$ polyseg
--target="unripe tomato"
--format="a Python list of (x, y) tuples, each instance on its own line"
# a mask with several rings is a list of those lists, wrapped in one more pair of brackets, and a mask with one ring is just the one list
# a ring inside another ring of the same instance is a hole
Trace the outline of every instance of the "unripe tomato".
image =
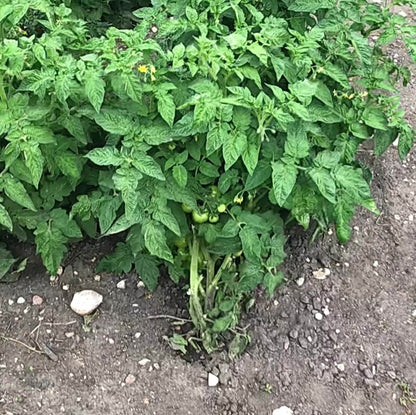
[(217, 207), (217, 211), (220, 213), (224, 213), (226, 210), (226, 206), (225, 204), (221, 204)]
[(215, 214), (211, 214), (210, 216), (209, 214), (209, 222), (212, 223), (217, 223), (219, 220), (219, 215)]
[(184, 203), (182, 205), (182, 210), (186, 213), (191, 213), (193, 209), (188, 205)]
[(200, 213), (194, 210), (192, 213), (192, 218), (195, 223), (204, 223), (208, 221), (209, 216), (208, 212), (204, 212)]
[(188, 244), (187, 243), (186, 239), (184, 238), (180, 238), (174, 241), (176, 242), (174, 242), (175, 246), (176, 246), (181, 249), (186, 248)]
[(221, 196), (220, 195), (220, 193), (218, 187), (214, 185), (211, 185), (210, 187), (212, 196), (215, 197)]

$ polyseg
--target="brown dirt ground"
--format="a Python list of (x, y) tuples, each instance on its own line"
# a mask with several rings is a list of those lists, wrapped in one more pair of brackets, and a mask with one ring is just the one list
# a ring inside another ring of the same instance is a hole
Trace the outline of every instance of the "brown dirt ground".
[[(101, 281), (94, 280), (96, 259), (109, 249), (110, 242), (85, 243), (75, 249), (59, 279), (52, 284), (35, 256), (30, 256), (30, 265), (18, 282), (0, 286), (0, 334), (10, 340), (0, 340), (0, 415), (44, 414), (94, 415), (98, 414), (121, 415), (207, 414), (270, 415), (274, 409), (284, 405), (293, 409), (295, 415), (361, 415), (368, 414), (399, 415), (416, 413), (415, 405), (400, 403), (402, 381), (416, 391), (416, 316), (411, 314), (416, 308), (416, 150), (412, 151), (404, 163), (400, 163), (394, 147), (378, 160), (374, 160), (369, 152), (364, 150), (362, 156), (374, 169), (373, 193), (382, 212), (379, 218), (360, 210), (354, 221), (354, 233), (350, 242), (343, 246), (338, 244), (333, 234), (326, 234), (310, 245), (304, 234), (294, 231), (288, 240), (289, 257), (286, 264), (286, 274), (290, 280), (271, 301), (258, 292), (256, 306), (245, 318), (244, 324), (250, 324), (251, 344), (240, 360), (229, 362), (225, 353), (182, 357), (170, 349), (162, 337), (173, 332), (171, 321), (164, 319), (147, 320), (145, 316), (163, 314), (182, 316), (186, 313), (181, 290), (166, 280), (152, 295), (136, 287), (138, 279), (134, 274), (126, 276), (127, 290), (116, 289), (116, 283), (121, 279), (101, 273)], [(97, 317), (90, 325), (90, 332), (83, 328), (83, 321), (70, 310), (69, 304), (74, 292), (81, 288), (91, 288), (103, 294), (104, 300)], [(403, 93), (402, 102), (414, 121), (416, 85), (413, 81)], [(9, 339), (18, 340), (32, 347), (34, 338), (56, 354), (57, 362)], [(213, 388), (207, 387), (207, 373), (211, 371), (220, 374), (220, 386)], [(324, 280), (313, 279), (312, 272), (326, 266), (332, 273)], [(329, 314), (320, 321), (316, 320), (312, 311), (328, 307)], [(31, 306), (31, 297), (36, 294), (45, 300), (41, 306)], [(129, 373), (137, 379), (127, 386), (124, 381)], [(20, 295), (27, 300), (23, 305), (15, 304)], [(145, 357), (151, 361), (142, 367), (138, 362)], [(300, 286), (295, 282), (304, 277), (305, 282)], [(69, 283), (69, 292), (61, 289)]]

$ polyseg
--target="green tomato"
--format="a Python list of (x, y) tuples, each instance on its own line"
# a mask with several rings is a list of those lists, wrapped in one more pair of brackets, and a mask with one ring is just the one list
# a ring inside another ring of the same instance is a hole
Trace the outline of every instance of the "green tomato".
[(219, 220), (219, 215), (215, 214), (211, 214), (210, 216), (209, 214), (209, 222), (212, 223), (217, 223)]
[(182, 210), (186, 213), (191, 213), (193, 210), (190, 206), (184, 203), (182, 205)]
[(195, 223), (204, 223), (208, 221), (209, 216), (208, 212), (206, 212), (200, 213), (194, 210), (192, 213), (192, 218)]
[(217, 207), (217, 211), (220, 213), (224, 213), (226, 210), (226, 206), (225, 204), (221, 204)]
[(211, 195), (214, 197), (216, 197), (220, 196), (220, 193), (218, 187), (215, 185), (211, 185), (210, 187), (211, 191)]
[(174, 241), (175, 246), (179, 248), (179, 249), (183, 249), (187, 247), (187, 242), (186, 238), (180, 238)]

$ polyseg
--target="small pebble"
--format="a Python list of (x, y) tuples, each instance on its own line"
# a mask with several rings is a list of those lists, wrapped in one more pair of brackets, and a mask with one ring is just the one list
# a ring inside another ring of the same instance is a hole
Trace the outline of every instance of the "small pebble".
[(137, 284), (137, 288), (144, 288), (145, 286), (146, 285), (142, 282), (144, 281), (139, 281)]
[(40, 306), (43, 302), (43, 298), (37, 295), (34, 295), (32, 299), (32, 304), (36, 306)]
[(140, 338), (141, 334), (140, 332), (136, 332), (134, 336), (136, 339)]
[(330, 312), (328, 306), (324, 306), (322, 310), (324, 315), (327, 316), (331, 313)]
[(412, 316), (415, 317), (416, 317), (416, 309), (412, 311)]
[(73, 335), (76, 333), (72, 332), (66, 332), (65, 335), (67, 338), (71, 338), (75, 336)]
[(374, 378), (374, 374), (373, 373), (369, 368), (365, 368), (363, 371), (364, 376), (369, 379), (373, 379)]
[(126, 287), (126, 280), (122, 280), (117, 283), (117, 288), (120, 289), (125, 289)]
[(342, 363), (338, 364), (336, 364), (337, 369), (342, 372), (345, 370), (345, 365)]
[(101, 276), (97, 274), (97, 275), (94, 276), (94, 280), (98, 282), (100, 282), (101, 278)]
[(135, 382), (136, 378), (134, 375), (130, 374), (129, 373), (125, 379), (125, 383), (128, 385), (129, 385)]
[(68, 291), (69, 289), (70, 288), (68, 284), (64, 284), (62, 287), (63, 290)]
[(303, 277), (301, 277), (296, 280), (296, 284), (300, 287), (304, 284), (305, 280), (305, 278)]
[(375, 268), (379, 266), (379, 262), (377, 260), (373, 262), (373, 267), (375, 267)]
[(154, 369), (159, 370), (160, 370), (160, 365), (158, 363), (154, 363), (153, 365)]
[(314, 316), (316, 320), (320, 321), (324, 318), (323, 317), (322, 313), (318, 312), (314, 315)]
[(211, 373), (209, 373), (208, 376), (208, 385), (209, 387), (213, 387), (217, 386), (219, 382), (219, 378), (213, 374)]
[(138, 363), (140, 366), (144, 366), (151, 362), (149, 359), (145, 358), (141, 359)]
[(10, 306), (14, 304), (14, 300), (10, 299), (9, 298), (8, 303)]
[(62, 266), (59, 266), (56, 273), (59, 277), (60, 276), (63, 274), (63, 270)]
[(76, 313), (82, 316), (86, 315), (91, 313), (99, 307), (103, 300), (103, 296), (100, 294), (92, 290), (84, 290), (74, 294), (72, 301), (70, 305), (71, 309)]
[(409, 215), (408, 219), (411, 223), (414, 219), (414, 215), (410, 214), (412, 215)]
[(274, 410), (272, 415), (293, 415), (293, 410), (287, 407), (287, 406), (283, 406)]
[(110, 338), (109, 337), (108, 342), (109, 344), (113, 345), (115, 343), (114, 339)]
[(25, 299), (23, 297), (19, 297), (17, 300), (17, 304), (23, 304), (25, 303)]

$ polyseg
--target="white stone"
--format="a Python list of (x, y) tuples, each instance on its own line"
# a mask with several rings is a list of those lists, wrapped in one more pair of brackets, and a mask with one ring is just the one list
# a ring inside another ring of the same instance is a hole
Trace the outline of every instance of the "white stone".
[(120, 289), (125, 289), (126, 287), (126, 280), (122, 280), (117, 283), (117, 288)]
[(330, 314), (329, 308), (326, 306), (322, 309), (324, 315), (327, 316)]
[(272, 415), (293, 415), (293, 410), (287, 407), (287, 406), (283, 406), (274, 410)]
[(25, 299), (23, 297), (19, 297), (17, 300), (17, 304), (23, 304), (25, 303)]
[(115, 343), (114, 339), (110, 338), (109, 337), (108, 342), (109, 344), (113, 345)]
[(145, 286), (146, 285), (142, 282), (144, 281), (139, 281), (137, 284), (137, 288), (144, 288)]
[(300, 287), (304, 284), (305, 280), (305, 278), (303, 277), (301, 277), (296, 280), (296, 284)]
[(69, 289), (70, 288), (68, 284), (64, 284), (62, 287), (63, 290), (68, 291)]
[(32, 304), (36, 306), (38, 306), (42, 304), (43, 302), (43, 298), (37, 295), (34, 295), (32, 298)]
[(8, 303), (10, 306), (14, 304), (14, 300), (10, 299), (9, 298)]
[(416, 309), (412, 311), (412, 316), (415, 317), (416, 317)]
[(102, 295), (92, 290), (84, 290), (74, 294), (74, 296), (70, 306), (73, 311), (78, 314), (83, 316), (91, 313), (98, 308), (98, 306), (102, 303), (103, 299)]
[(376, 259), (373, 263), (373, 267), (378, 267), (379, 265), (379, 263)]
[(140, 332), (136, 332), (134, 336), (136, 339), (140, 338), (141, 334)]
[(72, 332), (66, 332), (65, 335), (67, 338), (71, 338), (75, 336), (73, 335), (76, 333)]
[(342, 372), (345, 370), (345, 365), (342, 363), (338, 363), (340, 364), (336, 364), (337, 369)]
[(140, 366), (144, 366), (151, 362), (149, 359), (145, 358), (141, 359), (138, 363)]
[(323, 314), (319, 312), (317, 312), (314, 316), (316, 320), (321, 321), (323, 318)]
[(125, 383), (128, 385), (134, 383), (136, 379), (136, 377), (134, 375), (130, 374), (125, 378)]
[(330, 275), (331, 271), (327, 268), (322, 269), (322, 268), (312, 272), (314, 278), (319, 280), (323, 280), (327, 278), (326, 277)]
[(94, 280), (98, 282), (101, 280), (101, 276), (97, 274), (97, 275), (94, 276)]
[(209, 373), (208, 376), (208, 385), (209, 387), (213, 387), (217, 386), (219, 382), (219, 378), (213, 374), (211, 373)]

